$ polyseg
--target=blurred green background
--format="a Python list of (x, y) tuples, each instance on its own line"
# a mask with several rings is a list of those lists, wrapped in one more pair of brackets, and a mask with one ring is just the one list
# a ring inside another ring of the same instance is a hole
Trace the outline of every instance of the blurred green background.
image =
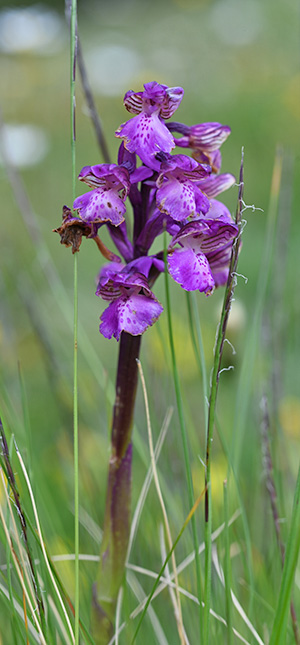
[[(245, 151), (245, 203), (260, 208), (247, 210), (239, 270), (248, 280), (239, 279), (229, 335), (238, 353), (233, 358), (226, 347), (225, 365), (234, 362), (235, 368), (221, 379), (219, 409), (226, 438), (230, 441), (239, 371), (251, 325), (266, 243), (265, 232), (275, 154), (280, 145), (283, 157), (282, 183), (279, 200), (279, 219), (260, 345), (267, 351), (256, 360), (252, 405), (240, 462), (241, 486), (247, 493), (247, 476), (260, 471), (259, 396), (265, 386), (279, 411), (280, 431), (289, 437), (290, 449), (283, 458), (282, 469), (294, 473), (300, 430), (300, 350), (299, 187), (300, 80), (299, 65), (299, 3), (294, 0), (244, 0), (169, 0), (85, 1), (78, 2), (78, 24), (84, 59), (113, 162), (119, 146), (113, 132), (128, 117), (121, 100), (128, 89), (140, 90), (147, 80), (185, 87), (185, 95), (175, 119), (190, 124), (214, 120), (231, 126), (233, 132), (222, 148), (223, 170), (238, 176), (242, 145)], [(72, 181), (70, 143), (69, 44), (63, 4), (57, 1), (46, 4), (2, 3), (0, 11), (0, 76), (2, 161), (0, 167), (1, 204), (0, 343), (1, 409), (8, 428), (14, 432), (38, 483), (36, 492), (51, 554), (73, 550), (72, 399), (72, 316), (73, 262), (70, 249), (62, 248), (52, 229), (60, 225), (62, 204), (72, 204)], [(104, 339), (97, 330), (104, 303), (94, 296), (96, 276), (101, 262), (96, 246), (86, 241), (79, 253), (79, 361), (81, 506), (89, 516), (88, 527), (101, 524), (104, 504), (112, 389), (117, 357), (117, 342)], [(199, 399), (197, 368), (186, 334), (185, 294), (174, 284), (172, 290), (177, 352), (194, 455), (204, 454), (203, 406)], [(163, 318), (143, 339), (142, 361), (148, 381), (155, 434), (169, 405), (174, 404), (173, 386), (168, 368), (166, 323)], [(76, 95), (76, 168), (102, 162), (77, 74)], [(182, 497), (183, 462), (176, 418), (167, 436), (167, 466), (163, 477), (172, 484), (174, 518), (178, 513), (178, 527), (187, 514)], [(213, 347), (222, 291), (207, 299), (201, 294), (198, 299), (203, 332), (208, 374), (212, 366)], [(138, 439), (134, 478), (134, 501), (144, 477), (147, 459), (145, 449)], [(217, 441), (215, 450), (216, 506), (226, 471), (226, 461)], [(145, 530), (137, 548), (142, 555), (155, 528), (150, 506), (145, 512)], [(137, 404), (137, 423), (142, 441), (147, 440), (141, 392)], [(82, 527), (82, 550), (98, 553), (98, 542)], [(234, 213), (238, 189), (234, 187), (221, 198)], [(251, 499), (261, 494), (260, 474), (251, 484)], [(195, 456), (195, 483), (202, 490), (200, 463)], [(157, 282), (156, 295), (165, 304), (163, 280)], [(89, 571), (86, 586), (88, 591), (94, 574)], [(72, 590), (72, 567), (66, 577)], [(258, 543), (265, 528), (257, 527)], [(251, 503), (249, 499), (249, 520), (251, 525)], [(276, 387), (271, 384), (275, 373)]]

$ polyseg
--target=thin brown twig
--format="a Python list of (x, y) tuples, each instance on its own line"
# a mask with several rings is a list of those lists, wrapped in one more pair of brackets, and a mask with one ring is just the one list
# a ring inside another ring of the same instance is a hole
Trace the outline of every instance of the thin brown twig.
[[(102, 125), (96, 108), (94, 98), (91, 89), (82, 52), (82, 49), (76, 24), (76, 50), (74, 60), (74, 64), (78, 66), (82, 84), (82, 88), (84, 93), (90, 116), (95, 130), (97, 141), (105, 163), (110, 163), (110, 157), (105, 137), (104, 137)], [(71, 0), (65, 0), (65, 13), (68, 24), (70, 24), (71, 18), (71, 10), (72, 4)], [(75, 66), (73, 72), (73, 78), (75, 78)]]
[(110, 157), (105, 137), (104, 137), (102, 125), (96, 108), (94, 99), (89, 82), (84, 61), (80, 40), (78, 35), (77, 42), (77, 62), (83, 89), (89, 112), (94, 128), (98, 144), (105, 163), (110, 163)]

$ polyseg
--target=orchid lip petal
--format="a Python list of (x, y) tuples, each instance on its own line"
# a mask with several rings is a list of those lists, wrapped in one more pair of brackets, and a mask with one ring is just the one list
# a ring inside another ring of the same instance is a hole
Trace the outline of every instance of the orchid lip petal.
[(157, 206), (161, 212), (165, 213), (177, 221), (184, 221), (189, 217), (195, 217), (198, 213), (206, 214), (210, 206), (208, 198), (201, 189), (199, 179), (207, 176), (211, 168), (200, 164), (190, 157), (183, 155), (165, 156), (157, 155), (157, 158), (163, 159), (161, 166), (161, 173), (158, 178), (156, 184), (158, 188), (156, 198)]
[(200, 252), (196, 253), (192, 248), (175, 250), (168, 258), (168, 265), (169, 271), (174, 280), (179, 283), (182, 288), (188, 291), (200, 290), (200, 292), (204, 292), (208, 295), (213, 291), (215, 284), (206, 256)]
[(155, 155), (161, 150), (169, 153), (175, 146), (173, 137), (157, 114), (154, 113), (149, 116), (143, 112), (142, 112), (120, 126), (116, 132), (116, 136), (124, 140), (125, 148), (130, 152), (136, 152), (145, 165), (155, 170), (160, 171), (160, 163), (156, 160)]
[(118, 341), (123, 330), (134, 336), (143, 334), (149, 326), (152, 326), (163, 311), (162, 305), (155, 299), (149, 299), (146, 295), (134, 294), (128, 297), (122, 296), (109, 305), (100, 318), (101, 322), (99, 329), (102, 334), (107, 338), (115, 337)]
[(100, 274), (96, 294), (105, 300), (110, 301), (108, 308), (104, 311), (101, 317), (100, 332), (109, 339), (113, 336), (118, 340), (122, 331), (135, 335), (140, 335), (156, 321), (163, 309), (149, 287), (147, 277), (151, 267), (157, 260), (153, 257), (141, 257), (122, 267), (115, 262), (103, 268)]
[(110, 222), (115, 226), (120, 225), (124, 220), (124, 215), (126, 211), (126, 208), (123, 201), (119, 195), (112, 190), (105, 191), (101, 191), (101, 189), (95, 189), (76, 198), (73, 205), (74, 209), (79, 211), (79, 214), (82, 220), (89, 222)]
[(128, 170), (124, 167), (113, 164), (98, 164), (100, 165), (88, 166), (83, 167), (79, 175), (79, 179), (95, 189), (87, 193), (76, 198), (73, 205), (74, 209), (78, 210), (80, 216), (84, 221), (93, 222), (110, 222), (115, 226), (119, 226), (124, 220), (124, 216), (126, 209), (124, 202), (130, 189), (130, 179)]

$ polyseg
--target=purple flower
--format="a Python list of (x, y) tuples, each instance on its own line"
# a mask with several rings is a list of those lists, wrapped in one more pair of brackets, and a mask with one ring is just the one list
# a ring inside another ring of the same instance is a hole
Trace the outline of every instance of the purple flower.
[(102, 165), (87, 166), (82, 169), (79, 175), (79, 179), (91, 187), (96, 187), (95, 189), (76, 198), (73, 205), (74, 209), (78, 210), (80, 216), (84, 221), (98, 223), (109, 222), (115, 226), (120, 225), (124, 220), (124, 216), (126, 209), (124, 202), (129, 191), (130, 187), (130, 182), (128, 170), (115, 164), (100, 164)]
[(193, 149), (192, 155), (194, 159), (200, 163), (209, 164), (211, 167), (213, 173), (217, 173), (220, 171), (222, 163), (222, 157), (219, 149), (212, 152), (203, 151), (199, 148), (195, 148), (197, 149)]
[(179, 105), (182, 99), (184, 92), (181, 87), (176, 87), (170, 88), (165, 85), (161, 85), (154, 81), (144, 85), (145, 90), (137, 93), (131, 91), (127, 92), (124, 98), (124, 104), (127, 110), (136, 115), (135, 117), (120, 126), (116, 132), (116, 136), (124, 140), (125, 148), (130, 152), (136, 152), (144, 163), (155, 170), (159, 170), (159, 164), (155, 158), (155, 154), (160, 151), (171, 152), (175, 145), (173, 137), (165, 125), (163, 120), (171, 117)]
[(118, 157), (118, 164), (127, 169), (129, 173), (131, 185), (139, 182), (149, 178), (153, 175), (153, 170), (143, 165), (136, 168), (136, 154), (128, 151), (125, 147), (123, 140), (119, 148)]
[(157, 205), (160, 211), (167, 214), (177, 221), (184, 221), (189, 217), (194, 216), (201, 213), (205, 214), (209, 209), (210, 204), (208, 199), (199, 188), (202, 182), (195, 184), (200, 180), (208, 176), (211, 170), (209, 166), (200, 164), (190, 157), (183, 155), (166, 155), (158, 154), (157, 158), (162, 159), (161, 168), (161, 173), (158, 178), (156, 183), (158, 188), (156, 198)]
[[(238, 228), (231, 220), (230, 222), (225, 219), (199, 218), (199, 219), (184, 225), (180, 231), (174, 236), (169, 247), (169, 255), (168, 259), (169, 271), (174, 280), (180, 284), (185, 290), (189, 291), (198, 290), (209, 295), (213, 290), (216, 285), (209, 261), (209, 253), (213, 254), (217, 251), (227, 246), (238, 233)], [(176, 244), (179, 244), (179, 248), (174, 249)]]
[(231, 131), (230, 127), (225, 125), (225, 126), (217, 122), (209, 122), (196, 125), (190, 127), (189, 132), (189, 147), (200, 149), (205, 152), (211, 153), (219, 149), (223, 143), (228, 137)]
[(156, 208), (153, 213), (147, 220), (141, 232), (136, 241), (136, 245), (141, 253), (147, 253), (155, 239), (163, 232), (165, 223), (167, 224), (167, 229), (168, 231), (168, 226), (175, 222), (163, 213)]
[(209, 219), (218, 220), (218, 222), (226, 222), (230, 224), (233, 224), (232, 218), (229, 209), (221, 202), (212, 198), (210, 201), (210, 208), (207, 215)]
[(127, 270), (131, 271), (134, 269), (138, 271), (144, 275), (148, 280), (150, 275), (151, 271), (156, 270), (157, 274), (163, 272), (165, 267), (164, 261), (160, 259), (154, 255), (155, 256), (142, 256), (134, 260), (127, 265)]
[(221, 248), (214, 251), (210, 252), (206, 255), (213, 277), (215, 283), (215, 287), (224, 286), (227, 282), (229, 271), (229, 265), (232, 249), (232, 244), (230, 243), (226, 246)]
[[(122, 330), (134, 336), (143, 334), (149, 326), (154, 323), (162, 312), (163, 308), (157, 300), (149, 287), (147, 277), (138, 269), (145, 268), (143, 262), (146, 258), (142, 258), (138, 261), (134, 261), (125, 266), (113, 263), (103, 268), (100, 274), (96, 295), (100, 296), (106, 300), (111, 301), (108, 307), (103, 313), (100, 319), (102, 321), (99, 328), (101, 333), (107, 338), (114, 336), (118, 341)], [(149, 273), (153, 259), (147, 257), (148, 262), (146, 268)]]
[(192, 148), (193, 152), (193, 157), (200, 163), (209, 163), (214, 173), (220, 172), (222, 157), (219, 149), (224, 142), (228, 137), (231, 131), (230, 126), (225, 126), (217, 122), (209, 122), (207, 123), (199, 124), (191, 127), (189, 130), (188, 141), (188, 147)]
[(199, 149), (205, 152), (210, 153), (219, 149), (222, 144), (227, 138), (231, 131), (230, 126), (225, 126), (218, 122), (209, 122), (191, 126), (187, 126), (184, 124), (174, 122), (168, 124), (168, 128), (172, 131), (175, 131), (183, 135), (181, 138), (175, 139), (176, 145), (183, 147), (187, 147), (195, 149)]
[(170, 122), (167, 127), (172, 132), (176, 132), (184, 136), (180, 138), (175, 138), (175, 142), (177, 146), (185, 148), (191, 148), (193, 151), (193, 157), (200, 163), (208, 163), (211, 167), (213, 172), (219, 172), (221, 165), (221, 155), (219, 148), (229, 135), (231, 131), (230, 126), (225, 126), (217, 122), (209, 122), (190, 126), (180, 123)]
[(133, 247), (132, 243), (129, 239), (127, 233), (126, 221), (124, 221), (118, 226), (114, 226), (108, 223), (107, 227), (111, 238), (119, 252), (127, 263), (133, 258)]
[(215, 197), (224, 191), (228, 189), (235, 183), (236, 179), (233, 174), (227, 173), (217, 175), (213, 174), (206, 178), (205, 178), (198, 184), (201, 189), (210, 199)]

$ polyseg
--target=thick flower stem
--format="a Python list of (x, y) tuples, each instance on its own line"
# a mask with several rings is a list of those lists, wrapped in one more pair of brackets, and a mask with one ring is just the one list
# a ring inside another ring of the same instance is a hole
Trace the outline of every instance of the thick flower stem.
[(117, 598), (123, 577), (130, 529), (131, 483), (132, 447), (131, 440), (134, 408), (138, 374), (137, 359), (139, 355), (141, 336), (135, 336), (122, 332), (120, 342), (119, 357), (116, 384), (116, 394), (113, 415), (111, 442), (111, 455), (109, 467), (104, 528), (101, 550), (101, 558), (98, 578), (95, 586), (92, 619), (93, 637), (97, 645), (107, 645), (113, 633), (114, 616)]

